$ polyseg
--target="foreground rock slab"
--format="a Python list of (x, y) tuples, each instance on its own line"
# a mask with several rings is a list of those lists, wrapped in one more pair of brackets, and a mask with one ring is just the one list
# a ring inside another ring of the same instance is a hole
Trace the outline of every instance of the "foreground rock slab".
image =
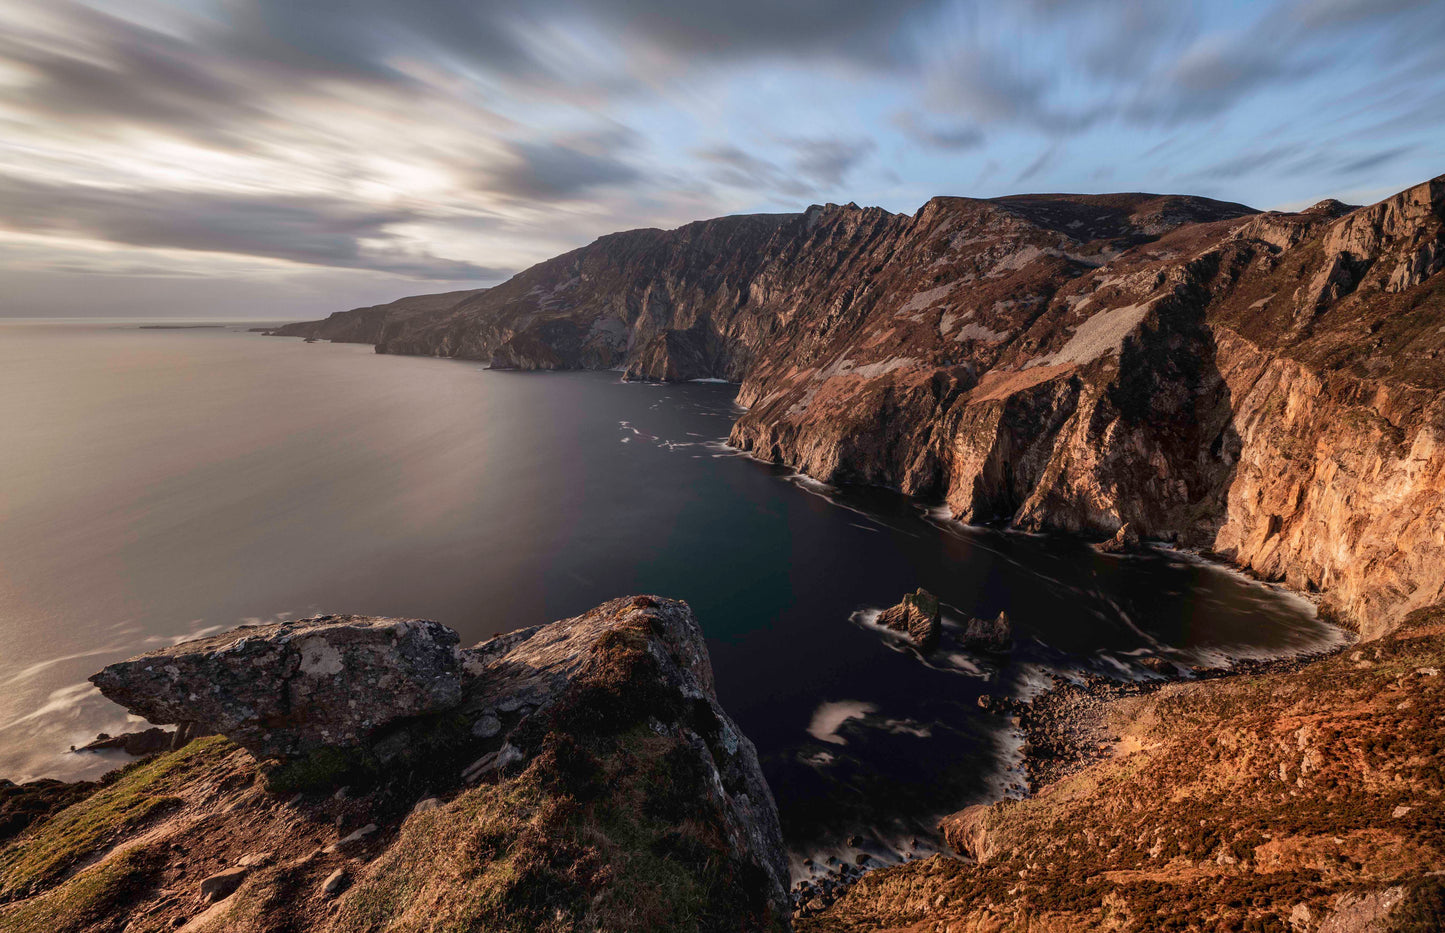
[(392, 722), (455, 707), (462, 699), (462, 668), (456, 632), (438, 623), (422, 620), (324, 616), (305, 620), (245, 628), (160, 650), (108, 666), (90, 679), (106, 697), (154, 723), (197, 723), (207, 732), (222, 734), (261, 757), (295, 757), (323, 747), (348, 747), (362, 744), (379, 728)]
[[(456, 930), (715, 930), (786, 931), (788, 924), (787, 868), (775, 805), (752, 745), (717, 703), (701, 626), (681, 601), (643, 596), (609, 602), (575, 618), (510, 633), (456, 653), (461, 670), (456, 704), (382, 727), (345, 755), (326, 748), (279, 764), (262, 761), (222, 736), (199, 738), (47, 804), (20, 835), (0, 842), (0, 930), (111, 933), (122, 928), (218, 933)], [(284, 665), (254, 668), (252, 693), (274, 692), (296, 673)], [(138, 665), (148, 680), (158, 666), (190, 654), (184, 645)], [(398, 620), (349, 620), (385, 632)], [(269, 724), (294, 732), (307, 724), (290, 717)], [(210, 653), (255, 630), (216, 639)], [(243, 718), (238, 730), (253, 732), (267, 723)], [(373, 696), (373, 684), (355, 683), (355, 696)], [(312, 714), (335, 720), (338, 711), (311, 707)], [(196, 708), (181, 703), (178, 716), (196, 717)], [(207, 662), (205, 649), (190, 659), (201, 670)], [(350, 708), (339, 684), (331, 700)], [(384, 639), (372, 646), (378, 657), (391, 650)]]

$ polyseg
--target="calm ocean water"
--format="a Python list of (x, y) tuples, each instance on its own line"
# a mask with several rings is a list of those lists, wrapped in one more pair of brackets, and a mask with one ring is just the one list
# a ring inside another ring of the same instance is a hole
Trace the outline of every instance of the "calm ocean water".
[[(1079, 543), (938, 523), (919, 505), (881, 490), (834, 491), (726, 449), (734, 387), (624, 385), (614, 373), (528, 374), (485, 371), (475, 363), (375, 355), (368, 346), (307, 344), (230, 329), (150, 330), (131, 325), (6, 324), (0, 334), (0, 777), (94, 777), (119, 759), (67, 749), (126, 725), (124, 712), (97, 695), (84, 678), (111, 660), (247, 622), (335, 611), (431, 617), (459, 629), (465, 641), (578, 613), (608, 598), (645, 591), (689, 600), (706, 629), (722, 702), (758, 746), (795, 850), (814, 850), (858, 831), (888, 842), (927, 836), (935, 815), (1001, 792), (1013, 743), (1000, 720), (977, 709), (978, 695), (1022, 689), (1045, 667), (1127, 672), (1143, 652), (1186, 660), (1303, 651), (1338, 637), (1298, 599), (1181, 556), (1106, 557)], [(940, 594), (953, 618), (1010, 612), (1021, 644), (1005, 667), (949, 649), (926, 662), (862, 620), (920, 585)]]

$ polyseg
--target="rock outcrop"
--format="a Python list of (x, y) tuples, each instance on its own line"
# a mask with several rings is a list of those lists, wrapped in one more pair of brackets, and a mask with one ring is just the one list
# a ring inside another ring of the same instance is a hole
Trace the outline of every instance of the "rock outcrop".
[(1104, 553), (1124, 554), (1137, 550), (1140, 545), (1139, 537), (1130, 524), (1125, 522), (1111, 539), (1098, 545), (1098, 549)]
[(1012, 650), (1013, 644), (1012, 623), (1005, 611), (1001, 611), (998, 615), (991, 619), (971, 618), (967, 624), (961, 639), (963, 647), (995, 654), (1006, 654)]
[[(513, 632), (461, 651), (449, 629), (424, 621), (338, 617), (241, 630), (112, 665), (98, 679), (110, 694), (162, 717), (209, 722), (261, 754), (282, 753), (286, 761), (265, 764), (221, 735), (198, 740), (68, 793), (0, 784), (0, 808), (28, 828), (11, 842), (0, 836), (0, 928), (111, 931), (137, 917), (145, 928), (203, 931), (476, 929), (787, 930), (792, 907), (777, 811), (752, 745), (718, 704), (701, 628), (683, 602), (643, 596), (609, 602), (575, 618)], [(387, 703), (407, 716), (386, 722), (378, 710)]]
[[(733, 445), (832, 483), (876, 484), (946, 504), (958, 519), (1109, 538), (1126, 525), (1133, 535), (1188, 545), (1221, 555), (1263, 577), (1322, 594), (1322, 607), (1372, 638), (1445, 593), (1445, 320), (1445, 181), (1443, 176), (1366, 208), (1326, 202), (1296, 214), (1266, 213), (1202, 198), (1140, 194), (932, 199), (911, 217), (852, 205), (815, 206), (803, 214), (722, 218), (677, 229), (619, 233), (527, 270), (501, 286), (438, 310), (389, 317), (378, 350), (472, 358), (520, 368), (625, 368), (629, 378), (742, 380)], [(338, 315), (285, 332), (315, 336), (356, 332), (350, 317)]]
[(364, 744), (377, 730), (397, 721), (450, 709), (462, 701), (462, 663), (456, 632), (433, 621), (324, 616), (311, 619), (237, 629), (110, 665), (90, 679), (106, 697), (154, 723), (198, 723), (206, 733), (221, 733), (261, 757), (295, 758), (324, 747), (347, 748)]
[(878, 616), (877, 623), (891, 630), (908, 635), (916, 647), (927, 654), (937, 647), (941, 633), (940, 607), (937, 597), (920, 587), (915, 593), (906, 595), (898, 604), (885, 610)]

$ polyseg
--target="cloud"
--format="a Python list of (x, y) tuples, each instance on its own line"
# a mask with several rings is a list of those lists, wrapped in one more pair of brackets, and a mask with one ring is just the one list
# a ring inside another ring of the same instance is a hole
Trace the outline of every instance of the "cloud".
[(482, 172), (483, 183), (489, 188), (510, 197), (549, 201), (564, 201), (579, 198), (601, 188), (631, 185), (644, 177), (639, 170), (607, 151), (588, 152), (565, 144), (538, 142), (512, 143), (502, 165)]
[(955, 151), (980, 148), (985, 143), (986, 137), (980, 128), (971, 122), (951, 125), (939, 125), (928, 121), (915, 111), (902, 111), (894, 115), (891, 123), (914, 142), (932, 149)]
[(92, 131), (141, 126), (162, 127), (209, 142), (235, 144), (242, 140), (232, 130), (238, 121), (261, 117), (246, 88), (222, 77), (205, 48), (101, 12), (78, 6), (68, 8), (62, 34), (28, 34), (20, 30), (0, 30), (0, 60), (8, 63), (27, 78), (23, 89), (11, 94), (11, 106), (31, 115), (83, 125)]
[(1195, 43), (1181, 54), (1179, 58), (1156, 76), (1124, 111), (1126, 118), (1143, 123), (1170, 123), (1214, 116), (1254, 93), (1278, 82), (1306, 77), (1319, 66), (1317, 62), (1284, 62), (1274, 50), (1260, 47), (1246, 38), (1214, 36)]
[(1015, 179), (1015, 183), (1021, 183), (1026, 182), (1046, 172), (1058, 162), (1062, 155), (1062, 146), (1054, 144), (1042, 151), (1038, 156), (1022, 169)]
[(785, 141), (794, 154), (794, 166), (796, 171), (821, 189), (834, 188), (843, 185), (851, 171), (876, 149), (876, 145), (872, 140), (864, 138), (853, 139), (827, 138), (796, 138)]
[(693, 155), (708, 166), (708, 176), (714, 181), (725, 186), (794, 199), (817, 197), (844, 185), (848, 177), (876, 148), (874, 141), (864, 138), (848, 139), (824, 137), (820, 138), (788, 138), (780, 141), (789, 153), (787, 165), (763, 158), (728, 143), (694, 150)]
[(233, 195), (181, 190), (116, 189), (87, 185), (58, 185), (10, 175), (0, 175), (0, 225), (14, 231), (90, 239), (133, 246), (246, 255), (318, 266), (376, 270), (413, 278), (494, 281), (504, 275), (503, 270), (437, 257), (411, 247), (395, 228), (427, 219), (425, 215), (406, 208), (376, 209), (326, 197)]
[(708, 177), (719, 184), (744, 190), (767, 191), (795, 198), (807, 198), (814, 193), (811, 187), (773, 162), (754, 155), (734, 145), (724, 144), (695, 150), (692, 155), (701, 161), (707, 169)]

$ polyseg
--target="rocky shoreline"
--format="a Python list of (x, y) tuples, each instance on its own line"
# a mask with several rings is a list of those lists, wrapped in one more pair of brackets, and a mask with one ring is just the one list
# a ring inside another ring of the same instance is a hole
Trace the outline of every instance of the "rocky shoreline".
[[(1184, 667), (1154, 657), (1143, 663), (1155, 676), (1149, 680), (1127, 681), (1092, 673), (1072, 677), (1050, 672), (1051, 685), (1031, 698), (981, 696), (979, 706), (1009, 719), (1022, 738), (1023, 760), (1019, 763), (1028, 781), (1026, 792), (1030, 795), (1113, 755), (1119, 737), (1104, 715), (1108, 705), (1126, 697), (1146, 697), (1174, 684), (1299, 672), (1353, 648), (1352, 642), (1284, 657), (1261, 659), (1236, 659), (1225, 665)], [(854, 864), (830, 857), (823, 875), (794, 883), (792, 893), (795, 920), (819, 917), (873, 871), (892, 866), (868, 855), (860, 855)], [(914, 861), (912, 855), (904, 855), (903, 863)], [(951, 816), (939, 827), (944, 830)]]
[(1091, 673), (1077, 680), (1052, 673), (1052, 685), (1028, 702), (1008, 698), (991, 701), (990, 710), (1015, 717), (1025, 743), (1023, 764), (1031, 794), (1112, 755), (1118, 736), (1109, 728), (1103, 712), (1109, 704), (1122, 698), (1147, 696), (1174, 684), (1278, 673), (1296, 673), (1352, 648), (1353, 642), (1317, 651), (1271, 659), (1241, 659), (1221, 667), (1193, 667), (1183, 672), (1171, 663), (1154, 669), (1158, 679), (1123, 681)]

